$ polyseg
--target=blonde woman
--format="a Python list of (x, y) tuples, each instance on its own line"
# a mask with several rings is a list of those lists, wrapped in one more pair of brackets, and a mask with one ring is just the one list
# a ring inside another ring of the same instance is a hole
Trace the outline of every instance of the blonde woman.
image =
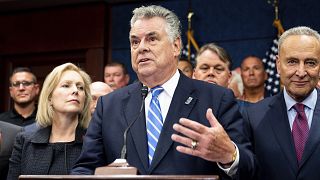
[(36, 121), (38, 128), (36, 131), (23, 132), (17, 135), (12, 155), (10, 159), (9, 168), (8, 179), (18, 179), (18, 175), (43, 175), (50, 174), (55, 175), (64, 174), (68, 174), (80, 154), (82, 146), (82, 140), (90, 118), (90, 106), (91, 98), (89, 86), (91, 82), (90, 76), (72, 63), (66, 63), (55, 68), (45, 79), (39, 100)]

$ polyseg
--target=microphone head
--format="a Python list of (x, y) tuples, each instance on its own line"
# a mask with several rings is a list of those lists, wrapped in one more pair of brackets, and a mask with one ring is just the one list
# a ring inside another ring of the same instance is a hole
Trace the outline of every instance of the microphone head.
[(141, 89), (141, 94), (143, 98), (144, 99), (145, 99), (148, 93), (148, 87), (147, 86), (143, 86)]

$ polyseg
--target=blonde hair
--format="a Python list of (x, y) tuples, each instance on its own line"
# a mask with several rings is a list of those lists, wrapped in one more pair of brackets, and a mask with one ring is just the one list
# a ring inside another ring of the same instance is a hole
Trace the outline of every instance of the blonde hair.
[(50, 104), (50, 99), (54, 90), (57, 86), (64, 72), (69, 70), (77, 72), (82, 78), (84, 82), (85, 101), (83, 109), (80, 113), (78, 119), (80, 127), (87, 128), (91, 117), (90, 108), (90, 103), (92, 99), (90, 91), (91, 78), (88, 74), (75, 65), (71, 63), (65, 63), (54, 68), (47, 76), (43, 84), (43, 87), (39, 98), (37, 115), (36, 116), (36, 121), (38, 125), (42, 127), (46, 127), (52, 125), (53, 116), (54, 112)]

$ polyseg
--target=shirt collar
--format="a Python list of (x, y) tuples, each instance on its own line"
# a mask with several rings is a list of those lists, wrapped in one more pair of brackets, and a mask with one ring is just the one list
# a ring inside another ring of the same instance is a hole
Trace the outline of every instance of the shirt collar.
[(166, 82), (162, 85), (160, 86), (163, 87), (165, 92), (171, 97), (173, 97), (174, 92), (177, 86), (180, 76), (180, 74), (178, 70), (176, 70), (175, 74)]
[[(310, 109), (313, 110), (315, 109), (315, 107), (317, 100), (317, 91), (315, 88), (308, 97), (304, 99), (301, 103), (303, 104)], [(284, 97), (287, 109), (288, 112), (297, 102), (290, 96), (289, 95), (284, 87)]]
[(10, 110), (10, 118), (14, 118), (21, 117), (25, 119), (31, 118), (35, 118), (36, 116), (37, 111), (37, 107), (35, 107), (35, 108), (31, 115), (26, 118), (25, 118), (20, 114), (18, 113), (14, 107)]

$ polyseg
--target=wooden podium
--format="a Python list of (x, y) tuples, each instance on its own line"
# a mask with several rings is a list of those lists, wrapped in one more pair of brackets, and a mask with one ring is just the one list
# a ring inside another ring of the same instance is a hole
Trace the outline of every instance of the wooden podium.
[(20, 175), (18, 180), (52, 180), (61, 179), (76, 180), (80, 179), (81, 180), (85, 179), (88, 180), (127, 180), (142, 179), (151, 180), (156, 179), (177, 180), (219, 180), (219, 177), (215, 175)]

